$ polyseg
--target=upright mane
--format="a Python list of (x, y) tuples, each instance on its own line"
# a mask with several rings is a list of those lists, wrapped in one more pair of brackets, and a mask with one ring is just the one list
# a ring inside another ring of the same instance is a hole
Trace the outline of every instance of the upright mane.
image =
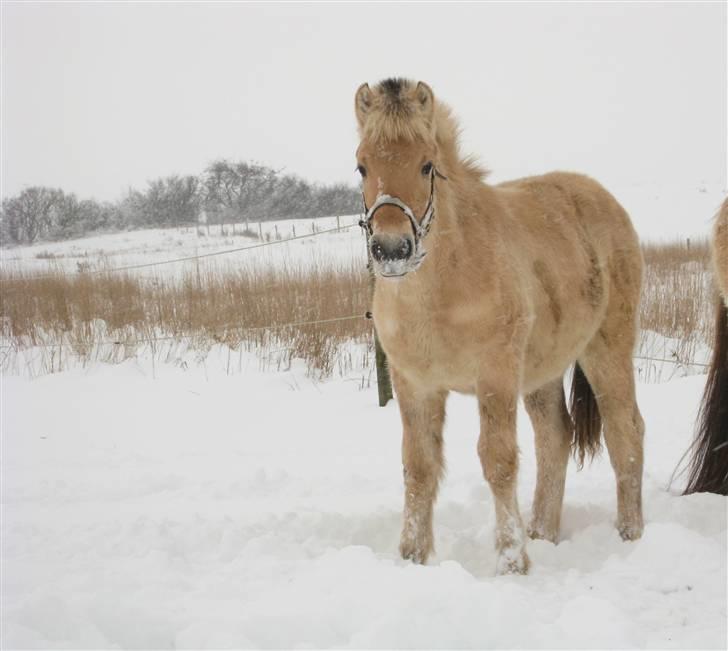
[(460, 127), (449, 106), (435, 99), (431, 89), (425, 84), (402, 78), (389, 78), (381, 81), (372, 88), (365, 84), (360, 87), (356, 96), (356, 109), (360, 139), (385, 144), (399, 141), (436, 142), (449, 173), (457, 173), (459, 167), (469, 176), (482, 180), (488, 172), (478, 164), (473, 157), (463, 157), (460, 152)]

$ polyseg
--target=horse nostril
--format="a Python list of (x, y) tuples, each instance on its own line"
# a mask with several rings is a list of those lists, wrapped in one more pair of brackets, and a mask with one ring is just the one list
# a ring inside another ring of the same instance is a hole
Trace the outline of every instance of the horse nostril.
[(398, 248), (397, 252), (399, 259), (404, 259), (410, 257), (412, 250), (412, 245), (410, 239), (404, 239)]
[(371, 240), (370, 249), (372, 258), (378, 262), (404, 260), (408, 258), (412, 255), (413, 247), (411, 240), (406, 238), (402, 238), (394, 241), (374, 239)]
[(375, 240), (372, 243), (371, 248), (371, 252), (372, 256), (375, 260), (380, 261), (385, 257), (384, 249), (379, 242)]

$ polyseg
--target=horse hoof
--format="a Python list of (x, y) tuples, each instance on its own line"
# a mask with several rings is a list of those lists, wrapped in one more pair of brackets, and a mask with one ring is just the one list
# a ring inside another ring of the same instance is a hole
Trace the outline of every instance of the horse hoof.
[(642, 535), (643, 531), (643, 526), (640, 524), (636, 525), (630, 524), (622, 524), (617, 527), (620, 536), (623, 541), (634, 541), (640, 539)]
[(528, 527), (527, 532), (529, 537), (534, 540), (545, 540), (558, 545), (559, 537), (559, 533), (557, 529), (556, 531), (546, 528), (539, 524), (532, 522)]
[(496, 571), (496, 575), (504, 575), (519, 574), (524, 575), (528, 573), (530, 566), (530, 560), (524, 549), (508, 548), (501, 551), (498, 557)]
[(431, 551), (431, 545), (419, 543), (413, 539), (403, 537), (399, 549), (401, 557), (405, 560), (411, 560), (413, 563), (425, 565)]
[(416, 564), (424, 565), (426, 563), (428, 554), (426, 552), (416, 549), (412, 548), (408, 548), (401, 546), (400, 549), (400, 554), (403, 560), (409, 560)]

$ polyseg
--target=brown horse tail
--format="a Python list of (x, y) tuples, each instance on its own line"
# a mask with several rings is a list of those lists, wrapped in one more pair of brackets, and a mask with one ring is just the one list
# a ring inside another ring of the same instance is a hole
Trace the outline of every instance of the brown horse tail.
[(582, 468), (586, 456), (593, 458), (600, 448), (600, 438), (602, 426), (601, 416), (594, 392), (586, 376), (578, 363), (576, 362), (572, 380), (570, 398), (570, 411), (574, 426), (572, 444), (572, 451), (580, 469)]
[(691, 449), (692, 455), (689, 467), (689, 476), (685, 494), (697, 492), (711, 492), (728, 496), (728, 309), (720, 299), (717, 308), (714, 349), (699, 413), (696, 435)]

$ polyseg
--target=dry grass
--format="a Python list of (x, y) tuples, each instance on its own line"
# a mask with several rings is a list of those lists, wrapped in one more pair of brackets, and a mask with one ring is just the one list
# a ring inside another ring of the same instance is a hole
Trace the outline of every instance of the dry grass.
[[(142, 347), (160, 354), (167, 342), (184, 342), (186, 348), (205, 354), (214, 344), (226, 344), (230, 349), (253, 350), (278, 368), (297, 358), (305, 360), (310, 373), (319, 377), (369, 364), (371, 352), (371, 324), (364, 319), (269, 330), (267, 326), (364, 314), (369, 305), (368, 278), (361, 262), (348, 268), (298, 269), (286, 266), (268, 271), (246, 266), (225, 272), (201, 266), (178, 279), (117, 273), (64, 275), (60, 272), (49, 278), (34, 279), (22, 274), (6, 272), (0, 275), (0, 311), (4, 340), (11, 352), (39, 346), (45, 372), (63, 368), (63, 359), (119, 361), (137, 355)], [(701, 241), (688, 246), (684, 243), (650, 244), (643, 246), (646, 266), (641, 318), (643, 333), (639, 354), (670, 358), (687, 365), (712, 342), (712, 285), (707, 242)], [(365, 343), (365, 360), (351, 360), (344, 344), (352, 340)], [(653, 350), (654, 333), (671, 339), (670, 350)], [(13, 354), (4, 356), (6, 369)]]
[[(47, 369), (57, 370), (55, 345), (61, 343), (81, 358), (92, 356), (115, 361), (133, 356), (141, 345), (159, 349), (161, 342), (184, 340), (191, 349), (205, 351), (215, 344), (225, 344), (233, 349), (243, 348), (267, 354), (276, 350), (276, 365), (286, 364), (296, 357), (305, 360), (311, 373), (326, 377), (347, 362), (342, 358), (341, 344), (352, 340), (370, 342), (371, 324), (364, 318), (321, 324), (281, 328), (267, 328), (282, 324), (330, 319), (343, 316), (364, 315), (368, 307), (369, 297), (366, 273), (362, 268), (310, 270), (285, 268), (264, 271), (242, 267), (234, 272), (223, 272), (200, 267), (178, 280), (163, 277), (147, 278), (122, 273), (64, 275), (60, 273), (37, 280), (20, 274), (1, 276), (0, 310), (6, 342), (16, 349), (40, 346), (48, 351)], [(106, 345), (99, 350), (99, 342), (119, 342)]]
[[(713, 333), (713, 311), (714, 289), (711, 271), (709, 246), (706, 239), (695, 242), (650, 243), (643, 246), (645, 262), (645, 273), (640, 316), (640, 323), (643, 331), (642, 348), (647, 346), (645, 334), (650, 331), (674, 340), (668, 353), (671, 358), (683, 364), (688, 364), (697, 358), (699, 350), (711, 344)], [(648, 354), (652, 351), (648, 349), (641, 352)]]

